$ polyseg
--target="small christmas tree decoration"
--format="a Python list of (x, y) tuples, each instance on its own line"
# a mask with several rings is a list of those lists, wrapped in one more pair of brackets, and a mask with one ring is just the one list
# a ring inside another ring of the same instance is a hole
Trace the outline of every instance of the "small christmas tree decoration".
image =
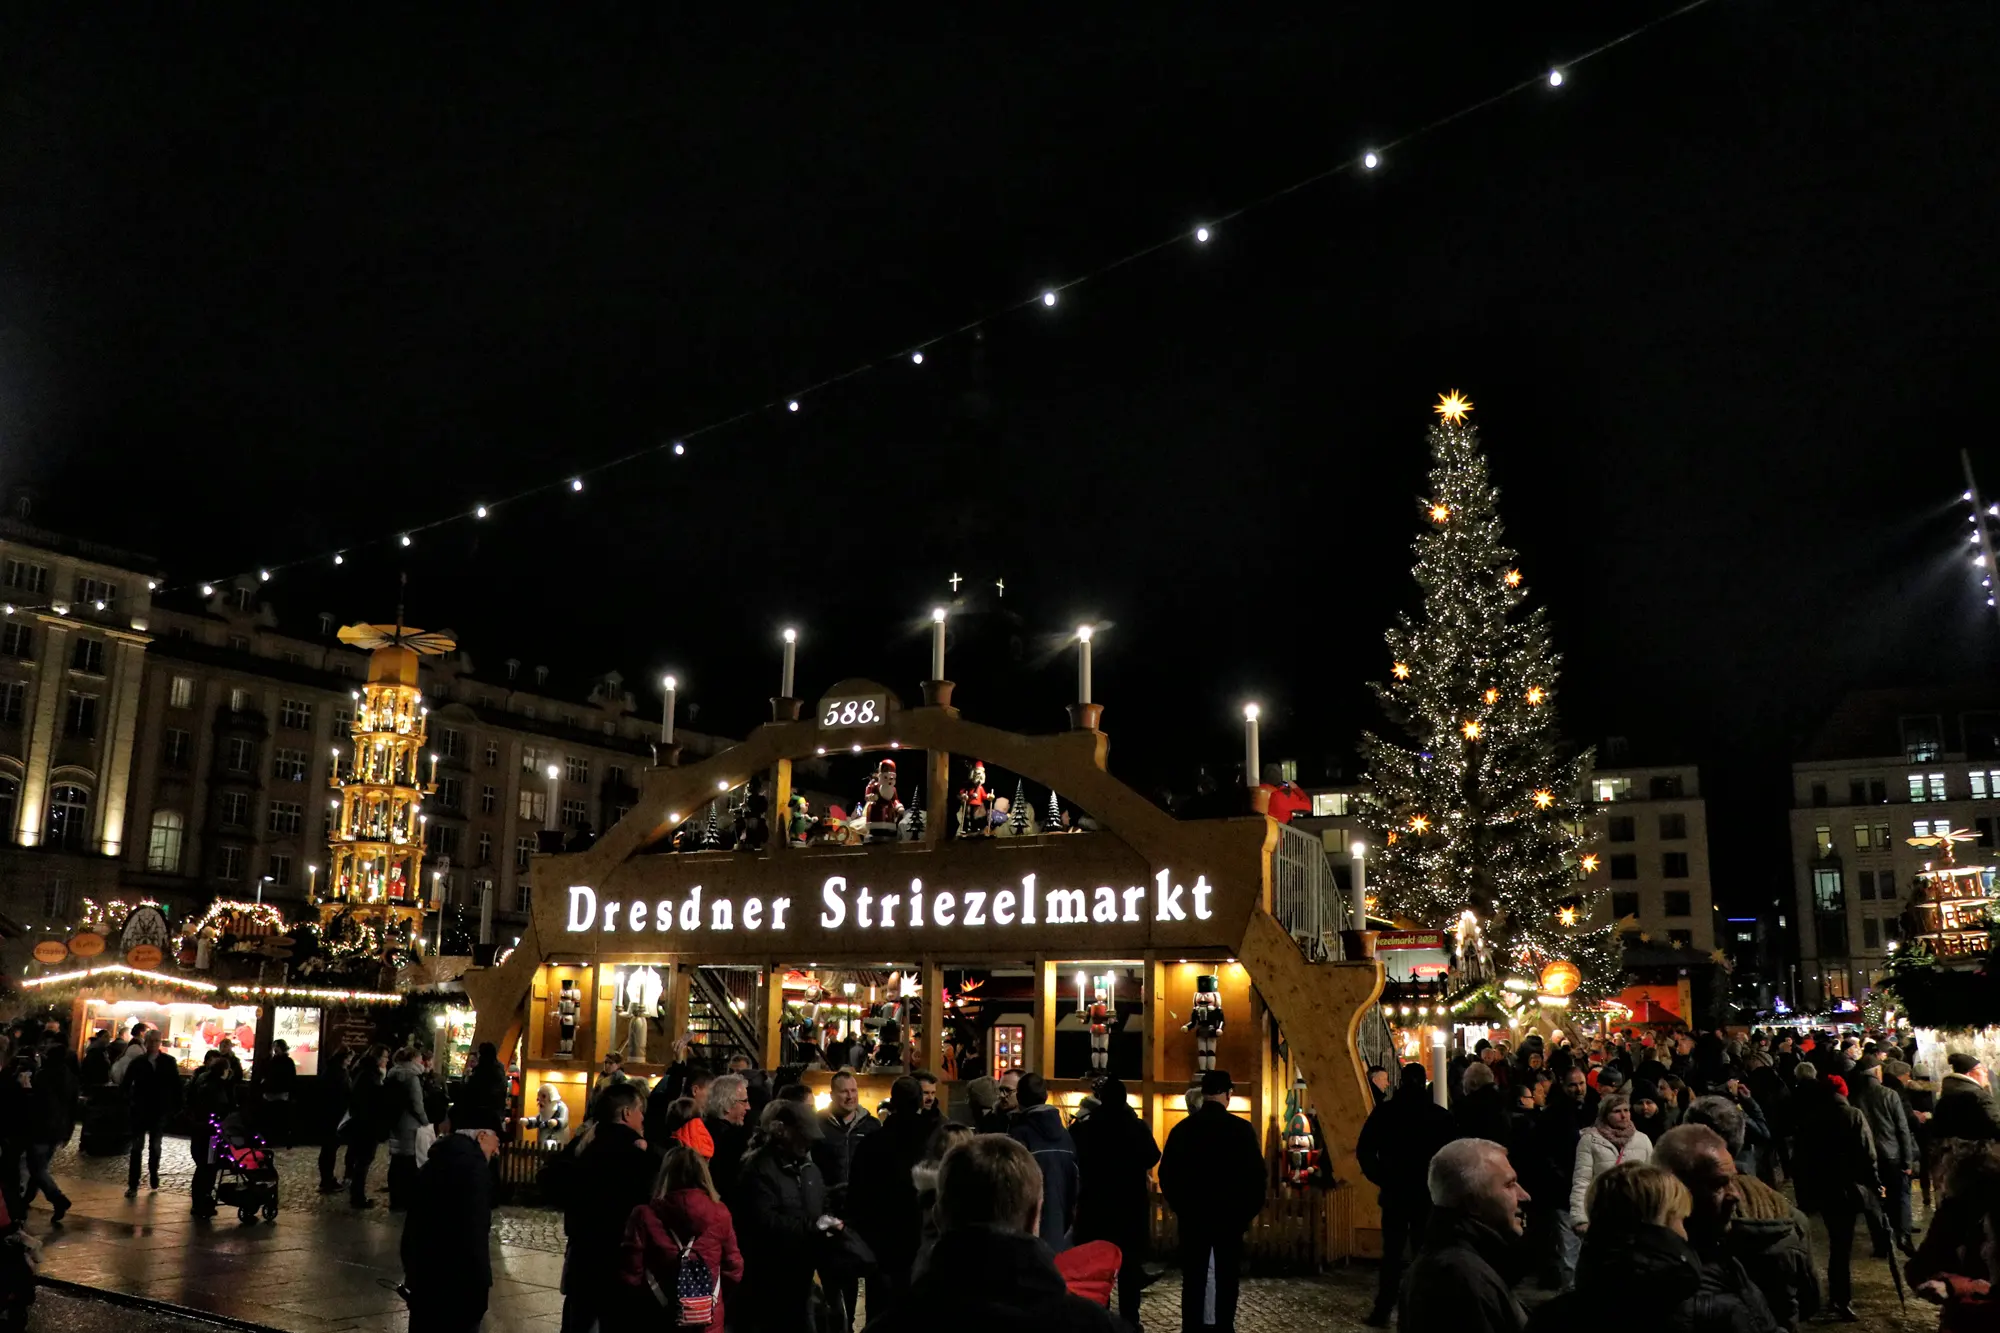
[(700, 835), (698, 846), (703, 850), (719, 848), (722, 844), (716, 802), (711, 800), (708, 807), (708, 817)]
[(1543, 609), (1526, 606), (1514, 553), (1505, 545), (1497, 498), (1466, 396), (1456, 391), (1441, 397), (1430, 432), (1431, 468), (1415, 549), (1419, 606), (1387, 632), (1392, 681), (1375, 689), (1389, 726), (1364, 737), (1361, 754), (1376, 796), (1359, 816), (1381, 839), (1369, 878), (1386, 914), (1429, 928), (1458, 928), (1460, 942), (1531, 978), (1558, 961), (1577, 968), (1579, 1003), (1604, 995), (1617, 982), (1618, 950), (1611, 926), (1593, 926), (1595, 898), (1609, 887), (1577, 885), (1576, 868), (1593, 873), (1599, 858), (1584, 851), (1584, 781), (1591, 756), (1566, 752), (1549, 699), (1559, 664)]
[(1031, 818), (1025, 794), (1024, 780), (1017, 778), (1017, 785), (1011, 801), (1009, 826), (1012, 836), (1022, 836), (1031, 831)]
[(1061, 806), (1057, 794), (1052, 788), (1049, 792), (1046, 814), (1046, 831), (1054, 832), (1062, 830)]
[(920, 787), (913, 790), (908, 813), (907, 826), (912, 840), (921, 840), (925, 830), (925, 818), (922, 801), (922, 791)]

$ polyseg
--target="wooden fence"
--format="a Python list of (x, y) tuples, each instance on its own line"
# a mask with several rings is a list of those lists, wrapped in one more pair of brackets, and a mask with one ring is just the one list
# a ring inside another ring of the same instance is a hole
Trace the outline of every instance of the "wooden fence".
[[(1275, 1274), (1315, 1273), (1325, 1264), (1327, 1225), (1326, 1194), (1318, 1189), (1284, 1189), (1268, 1193), (1262, 1210), (1245, 1237), (1245, 1250), (1252, 1272)], [(1151, 1195), (1151, 1241), (1154, 1254), (1163, 1257), (1173, 1254), (1179, 1242), (1176, 1216), (1156, 1190)]]

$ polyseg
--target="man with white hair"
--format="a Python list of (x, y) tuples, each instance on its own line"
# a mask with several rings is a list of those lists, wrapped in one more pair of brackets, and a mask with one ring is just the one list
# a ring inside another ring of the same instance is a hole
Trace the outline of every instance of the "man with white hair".
[(1432, 1210), (1419, 1257), (1406, 1278), (1398, 1308), (1399, 1333), (1522, 1333), (1527, 1317), (1512, 1288), (1519, 1276), (1519, 1244), (1526, 1223), (1522, 1211), (1529, 1198), (1511, 1166), (1504, 1146), (1486, 1139), (1459, 1139), (1438, 1150), (1429, 1163), (1428, 1184)]

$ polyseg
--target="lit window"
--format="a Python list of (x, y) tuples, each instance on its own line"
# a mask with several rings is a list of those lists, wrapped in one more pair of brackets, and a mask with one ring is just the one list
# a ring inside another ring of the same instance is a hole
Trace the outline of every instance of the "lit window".
[(1312, 814), (1317, 817), (1331, 817), (1345, 816), (1348, 812), (1348, 793), (1317, 793), (1312, 796)]
[(171, 681), (170, 690), (170, 706), (179, 709), (191, 708), (193, 703), (194, 683), (192, 677), (174, 676)]
[(1818, 855), (1822, 857), (1829, 855), (1832, 849), (1832, 831), (1830, 825), (1818, 825), (1815, 830), (1815, 839)]
[(1834, 869), (1819, 869), (1814, 872), (1813, 886), (1816, 910), (1822, 913), (1836, 913), (1844, 911), (1844, 889), (1841, 872)]
[(1927, 775), (1927, 782), (1929, 790), (1929, 798), (1933, 801), (1942, 801), (1946, 799), (1945, 775), (1941, 773), (1932, 773)]
[(155, 811), (150, 828), (146, 869), (153, 872), (175, 874), (179, 873), (183, 846), (184, 820), (180, 812), (169, 810)]
[(1927, 798), (1922, 774), (1910, 774), (1908, 778), (1909, 798), (1912, 802), (1924, 802)]
[(89, 836), (90, 798), (88, 791), (76, 785), (64, 784), (54, 787), (51, 793), (46, 829), (45, 845), (62, 850), (77, 851), (84, 849)]

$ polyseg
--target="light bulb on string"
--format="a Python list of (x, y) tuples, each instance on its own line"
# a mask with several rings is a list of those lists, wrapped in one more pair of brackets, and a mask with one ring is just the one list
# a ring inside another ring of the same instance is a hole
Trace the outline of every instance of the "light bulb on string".
[(574, 492), (581, 492), (584, 488), (584, 483), (580, 477), (571, 478), (571, 490)]
[(412, 544), (412, 537), (407, 533), (400, 535), (400, 545), (403, 547), (410, 547)]
[(474, 511), (474, 518), (483, 520), (488, 517), (489, 511), (487, 506), (481, 504), (476, 507)]
[(337, 551), (333, 558), (333, 563), (337, 566), (344, 564), (344, 554)]
[(1205, 244), (1209, 241), (1211, 234), (1210, 229), (1205, 226), (1200, 226), (1195, 230), (1194, 235), (1197, 242)]
[(795, 413), (799, 411), (800, 405), (797, 400), (790, 400), (788, 403), (788, 411)]
[(269, 570), (260, 570), (260, 581), (264, 581), (268, 582), (271, 578), (271, 574)]
[(1041, 298), (1042, 304), (1046, 307), (1053, 307), (1057, 302), (1057, 297), (1055, 292), (1051, 290), (1043, 293)]
[(1564, 72), (1559, 68), (1550, 70), (1548, 77), (1548, 83), (1550, 87), (1561, 87), (1565, 80)]
[(1362, 162), (1365, 168), (1371, 170), (1375, 169), (1379, 166), (1380, 160), (1378, 154), (1373, 151), (1368, 151), (1363, 155)]
[(681, 456), (685, 454), (686, 448), (683, 442), (676, 441), (673, 446), (673, 453), (677, 456)]
[(215, 592), (214, 586), (210, 584), (203, 584), (201, 590), (204, 597), (212, 597)]
[(912, 352), (911, 357), (911, 362), (916, 365), (922, 365), (924, 361), (924, 355), (921, 350)]

